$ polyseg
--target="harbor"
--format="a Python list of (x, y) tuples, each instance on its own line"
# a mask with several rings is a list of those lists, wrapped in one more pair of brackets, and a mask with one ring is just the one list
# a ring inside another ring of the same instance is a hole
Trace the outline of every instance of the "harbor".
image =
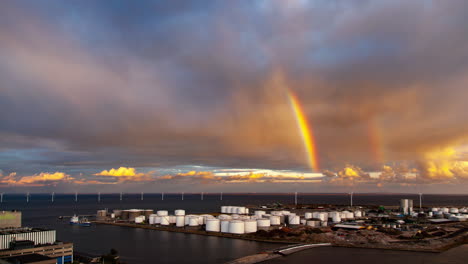
[(381, 206), (339, 206), (293, 205), (273, 208), (268, 206), (251, 207), (239, 206), (221, 206), (219, 212), (203, 214), (188, 214), (182, 209), (175, 209), (173, 215), (169, 215), (169, 211), (165, 210), (140, 209), (116, 209), (111, 212), (100, 209), (97, 213), (95, 224), (173, 232), (273, 243), (294, 244), (307, 244), (328, 243), (333, 246), (429, 252), (441, 252), (467, 242), (468, 236), (467, 208), (443, 207), (421, 208), (416, 211), (413, 207), (412, 200), (402, 199), (399, 206), (390, 206), (386, 208)]

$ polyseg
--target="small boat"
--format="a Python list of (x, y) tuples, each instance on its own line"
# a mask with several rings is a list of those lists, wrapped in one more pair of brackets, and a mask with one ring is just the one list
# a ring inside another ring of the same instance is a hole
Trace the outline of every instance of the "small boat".
[(72, 225), (76, 225), (79, 224), (79, 217), (75, 215), (72, 217), (71, 218), (69, 223)]
[(85, 227), (89, 227), (91, 226), (91, 222), (90, 221), (89, 222), (87, 218), (83, 218), (83, 219), (79, 221), (78, 225), (81, 226)]

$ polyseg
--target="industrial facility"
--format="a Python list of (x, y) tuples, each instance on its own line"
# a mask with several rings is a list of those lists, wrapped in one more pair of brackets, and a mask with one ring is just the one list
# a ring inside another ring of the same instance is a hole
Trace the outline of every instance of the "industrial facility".
[(98, 210), (97, 219), (104, 222), (125, 223), (133, 223), (139, 225), (159, 226), (168, 228), (172, 227), (187, 230), (202, 230), (209, 233), (221, 233), (238, 235), (255, 233), (260, 230), (268, 231), (285, 228), (297, 228), (301, 227), (318, 228), (347, 229), (352, 230), (386, 228), (402, 230), (416, 230), (415, 222), (421, 223), (434, 224), (438, 222), (462, 222), (468, 220), (468, 208), (428, 208), (424, 211), (418, 213), (413, 211), (412, 200), (403, 199), (399, 210), (393, 210), (382, 208), (375, 209), (358, 207), (334, 208), (319, 208), (309, 211), (307, 209), (295, 208), (288, 210), (267, 209), (257, 210), (243, 206), (221, 206), (220, 212), (209, 214), (186, 214), (186, 210), (178, 209), (172, 214), (167, 210), (158, 210), (144, 209), (114, 210), (110, 213), (105, 210)]
[(2, 212), (0, 215), (0, 226), (4, 227), (0, 229), (0, 263), (23, 263), (60, 264), (73, 262), (73, 243), (57, 242), (56, 235), (56, 231), (51, 229), (37, 228), (21, 227), (21, 212)]

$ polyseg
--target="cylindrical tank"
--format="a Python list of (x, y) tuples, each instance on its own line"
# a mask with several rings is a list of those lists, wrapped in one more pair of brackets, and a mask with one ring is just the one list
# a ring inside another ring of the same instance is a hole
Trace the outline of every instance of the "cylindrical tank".
[(179, 227), (183, 227), (185, 224), (185, 216), (181, 215), (177, 215), (176, 218), (176, 226)]
[(231, 219), (231, 216), (223, 214), (220, 215), (219, 214), (217, 218), (221, 220), (227, 220)]
[(444, 213), (449, 213), (449, 208), (441, 208), (441, 211)]
[(135, 217), (135, 223), (143, 223), (145, 219), (144, 216), (139, 216)]
[(185, 225), (189, 225), (190, 219), (192, 217), (197, 217), (198, 220), (198, 216), (194, 215), (186, 215), (184, 216), (185, 218)]
[(245, 209), (247, 208), (243, 207), (238, 207), (237, 210), (237, 214), (245, 214)]
[(449, 213), (454, 214), (459, 213), (459, 209), (457, 208), (450, 208), (449, 211)]
[(114, 219), (115, 218), (115, 214), (113, 213), (111, 213), (111, 218)]
[(270, 214), (275, 216), (279, 216), (283, 214), (282, 213), (281, 211), (271, 211)]
[(161, 217), (161, 221), (160, 224), (162, 225), (166, 225), (164, 226), (170, 225), (169, 216), (159, 216)]
[(129, 218), (129, 210), (123, 210), (122, 212), (121, 219), (124, 220), (128, 220)]
[(249, 214), (249, 209), (247, 207), (245, 210), (245, 214)]
[(144, 214), (147, 220), (148, 217), (149, 218), (150, 215), (154, 213), (154, 210), (152, 209), (146, 209), (145, 211), (144, 209)]
[(321, 226), (324, 227), (328, 226), (328, 222), (326, 221), (322, 222), (321, 221)]
[(326, 213), (322, 213), (324, 212), (318, 214), (318, 219), (320, 219), (322, 221), (326, 221), (328, 217), (328, 214)]
[(221, 232), (226, 233), (230, 232), (229, 231), (229, 222), (232, 220), (221, 220)]
[(129, 212), (128, 220), (132, 222), (136, 220), (135, 219), (136, 217), (141, 215), (143, 211), (139, 209), (130, 209)]
[(200, 225), (204, 225), (204, 221), (205, 219), (203, 216), (199, 215), (198, 218), (198, 224)]
[(115, 218), (118, 218), (122, 216), (122, 210), (116, 209), (114, 210), (113, 211), (114, 215), (115, 213)]
[(254, 214), (257, 218), (260, 218), (265, 214), (267, 213), (264, 211), (255, 211)]
[(308, 226), (315, 227), (319, 227), (320, 225), (320, 221), (316, 220), (307, 220), (306, 225)]
[(346, 214), (346, 218), (349, 219), (354, 219), (354, 213), (352, 212), (347, 212)]
[(431, 217), (433, 216), (433, 212), (431, 210), (429, 213), (428, 211), (428, 216)]
[(227, 206), (221, 206), (221, 213), (223, 214), (227, 213)]
[(176, 222), (176, 216), (170, 215), (169, 218), (169, 223), (171, 224), (175, 224)]
[(272, 215), (269, 217), (271, 225), (280, 225), (281, 223), (281, 217), (277, 215)]
[(157, 215), (160, 216), (168, 216), (168, 211), (166, 210), (159, 210), (158, 212), (157, 210)]
[(332, 221), (335, 223), (337, 223), (341, 222), (341, 215), (339, 214), (334, 214), (332, 217)]
[(233, 220), (229, 222), (229, 233), (234, 234), (244, 234), (245, 230), (244, 227), (244, 222), (240, 220)]
[(205, 230), (208, 232), (220, 232), (220, 220), (218, 219), (207, 219), (206, 221), (206, 225)]
[(309, 219), (313, 218), (313, 216), (311, 212), (306, 212), (304, 216), (305, 219)]
[(155, 222), (153, 223), (157, 224), (161, 224), (161, 221), (163, 217), (160, 216), (156, 216), (155, 218)]
[(180, 209), (176, 209), (178, 210), (175, 210), (175, 215), (178, 216), (184, 216), (185, 214), (185, 210)]
[(269, 227), (271, 226), (270, 219), (258, 219), (256, 220), (257, 224), (257, 227), (260, 227), (258, 228), (263, 227), (261, 228)]
[(157, 215), (155, 214), (151, 214), (149, 217), (149, 223), (150, 225), (155, 224), (156, 224), (156, 219)]
[(300, 217), (296, 215), (289, 215), (288, 220), (290, 225), (299, 225), (300, 223)]
[(287, 215), (290, 214), (290, 211), (287, 211), (283, 210), (282, 213), (283, 215)]
[(234, 209), (234, 207), (232, 206), (227, 206), (226, 211), (227, 213), (232, 214)]
[(105, 220), (107, 216), (107, 211), (105, 210), (98, 210), (97, 212), (97, 216), (96, 219), (99, 220)]
[(432, 208), (431, 209), (432, 212), (436, 212), (439, 211), (439, 208), (434, 208), (436, 207)]
[(188, 225), (193, 227), (194, 226), (199, 226), (199, 217), (197, 216), (192, 216), (190, 217), (189, 218), (189, 223)]
[(244, 232), (247, 233), (252, 233), (257, 232), (257, 221), (255, 220), (245, 220), (244, 223)]
[(362, 211), (358, 210), (357, 209), (354, 213), (355, 217), (359, 218), (362, 217)]

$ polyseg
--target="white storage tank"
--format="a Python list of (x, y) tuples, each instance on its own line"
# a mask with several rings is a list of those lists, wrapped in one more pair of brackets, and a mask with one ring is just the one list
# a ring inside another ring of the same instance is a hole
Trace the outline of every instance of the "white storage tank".
[(245, 230), (244, 227), (244, 222), (240, 220), (233, 220), (229, 222), (229, 233), (234, 234), (244, 234)]
[(232, 220), (221, 220), (221, 232), (226, 233), (230, 232), (229, 231), (229, 222)]
[(236, 209), (232, 206), (227, 206), (227, 213), (231, 214), (236, 212), (233, 211)]
[(237, 209), (237, 213), (240, 214), (246, 214), (246, 210), (245, 209), (247, 208), (243, 207), (238, 207)]
[(300, 223), (300, 217), (296, 215), (289, 215), (289, 219), (288, 217), (289, 223), (291, 225), (299, 225)]
[(220, 220), (218, 219), (207, 219), (206, 221), (206, 225), (205, 230), (209, 232), (220, 232)]
[(160, 216), (168, 216), (168, 211), (166, 210), (159, 210), (158, 212), (157, 210), (157, 215)]
[(322, 221), (326, 221), (328, 218), (328, 214), (326, 213), (319, 213), (317, 218), (321, 220)]
[(257, 227), (262, 228), (266, 228), (271, 226), (271, 224), (270, 219), (258, 219), (256, 220), (257, 224)]
[(347, 212), (346, 214), (346, 218), (349, 219), (354, 219), (354, 213), (352, 212)]
[(223, 214), (227, 213), (227, 206), (221, 206), (221, 213)]
[(281, 217), (277, 215), (273, 215), (269, 217), (271, 225), (280, 225), (281, 223)]
[(362, 212), (359, 210), (357, 210), (353, 213), (356, 215), (354, 216), (358, 218), (362, 217)]
[(307, 221), (306, 219), (301, 219), (300, 222), (301, 225), (305, 225)]
[(304, 216), (305, 219), (309, 219), (313, 218), (313, 214), (310, 212), (306, 212)]
[(332, 217), (332, 221), (335, 223), (337, 223), (341, 222), (341, 218), (340, 214), (334, 214)]
[(171, 224), (175, 224), (176, 222), (176, 216), (171, 215), (170, 217), (169, 215), (169, 223)]
[(265, 214), (267, 213), (264, 211), (255, 211), (254, 214), (257, 218), (260, 218)]
[(316, 227), (320, 227), (320, 221), (314, 220), (307, 220), (306, 224), (307, 226)]
[(231, 216), (223, 214), (220, 215), (219, 214), (217, 218), (221, 220), (228, 220), (232, 218)]
[(244, 232), (247, 233), (252, 233), (257, 232), (257, 221), (255, 220), (245, 220), (244, 223)]
[(453, 214), (459, 213), (459, 209), (457, 208), (450, 208), (449, 211), (452, 215)]
[(189, 216), (189, 221), (188, 225), (193, 227), (195, 226), (199, 226), (199, 217), (197, 216), (191, 216), (190, 218)]
[(176, 218), (176, 226), (179, 227), (183, 227), (185, 224), (185, 216), (181, 215), (177, 215)]
[(111, 213), (111, 218), (114, 219), (115, 217), (115, 213)]
[(157, 216), (153, 219), (155, 219), (154, 222), (154, 224), (160, 224), (161, 222), (162, 217), (161, 216)]
[(144, 216), (137, 216), (139, 217), (135, 217), (135, 223), (143, 223), (145, 219)]
[(184, 216), (185, 214), (185, 210), (181, 209), (177, 209), (176, 211), (175, 209), (175, 215), (178, 216)]
[(184, 217), (185, 225), (189, 225), (189, 221), (191, 217), (198, 217), (195, 215), (185, 215)]
[(164, 226), (170, 225), (169, 216), (161, 216), (161, 223), (159, 224), (164, 225), (166, 225)]
[(322, 227), (327, 227), (328, 226), (328, 222), (326, 220), (325, 222), (321, 222)]

